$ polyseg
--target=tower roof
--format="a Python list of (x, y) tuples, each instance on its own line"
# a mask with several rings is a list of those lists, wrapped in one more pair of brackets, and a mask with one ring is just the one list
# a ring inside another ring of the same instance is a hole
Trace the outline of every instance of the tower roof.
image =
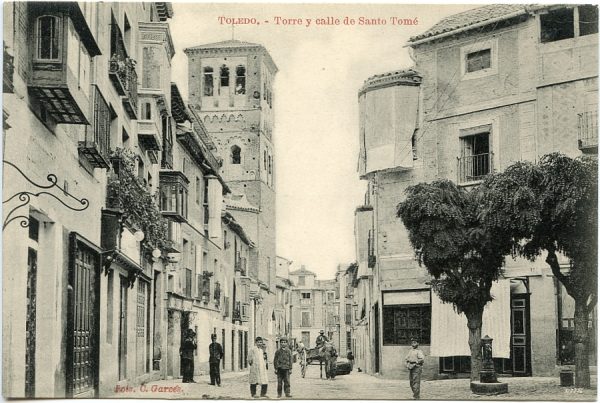
[(274, 74), (279, 70), (267, 50), (263, 45), (239, 40), (228, 40), (195, 46), (183, 49), (188, 56), (191, 53), (202, 53), (206, 54), (213, 53), (232, 53), (238, 51), (256, 52), (264, 55), (267, 63), (273, 72)]
[(185, 51), (192, 50), (208, 49), (229, 48), (242, 48), (246, 47), (250, 48), (255, 47), (264, 47), (259, 44), (249, 42), (237, 40), (225, 40), (227, 41), (222, 41), (208, 44), (200, 45), (185, 49)]

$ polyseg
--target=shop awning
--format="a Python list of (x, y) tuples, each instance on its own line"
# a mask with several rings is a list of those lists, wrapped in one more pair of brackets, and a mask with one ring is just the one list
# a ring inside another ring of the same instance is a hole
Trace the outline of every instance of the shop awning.
[[(432, 310), (431, 337), (430, 355), (439, 357), (458, 356), (471, 356), (468, 341), (469, 334), (467, 326), (467, 320), (464, 314), (458, 315), (454, 310), (452, 305), (443, 303), (433, 291), (431, 298)], [(486, 305), (483, 316), (482, 337), (487, 335), (493, 339), (493, 357), (502, 358), (510, 358), (510, 336), (511, 332), (510, 315), (510, 280), (502, 280), (495, 282), (490, 290), (494, 300)]]

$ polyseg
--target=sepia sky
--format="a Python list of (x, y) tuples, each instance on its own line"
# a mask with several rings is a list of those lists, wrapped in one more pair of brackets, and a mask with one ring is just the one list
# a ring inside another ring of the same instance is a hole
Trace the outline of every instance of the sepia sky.
[[(219, 22), (219, 17), (257, 18), (261, 25), (235, 25), (234, 39), (264, 44), (279, 68), (274, 85), (275, 128), (274, 133), (277, 206), (277, 254), (294, 261), (294, 267), (304, 264), (321, 278), (333, 278), (338, 264), (355, 261), (354, 228), (354, 208), (362, 203), (367, 182), (359, 180), (357, 172), (358, 144), (358, 91), (365, 79), (372, 75), (409, 67), (413, 64), (404, 45), (409, 37), (425, 31), (442, 17), (476, 7), (476, 5), (342, 4), (237, 4), (175, 3), (171, 29), (176, 52), (172, 65), (172, 77), (187, 100), (187, 60), (183, 48), (232, 39), (232, 26)], [(303, 20), (303, 25), (276, 25), (276, 17)], [(358, 25), (360, 17), (385, 21), (387, 25)], [(417, 19), (417, 25), (391, 25), (393, 19)], [(328, 17), (330, 22), (339, 17), (341, 25), (316, 25), (317, 17), (326, 22)], [(344, 17), (355, 19), (355, 25), (343, 25)], [(307, 19), (311, 19), (311, 25), (306, 28)]]

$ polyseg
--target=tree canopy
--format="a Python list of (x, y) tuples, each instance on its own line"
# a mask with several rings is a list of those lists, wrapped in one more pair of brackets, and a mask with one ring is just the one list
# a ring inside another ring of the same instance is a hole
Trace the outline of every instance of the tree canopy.
[(482, 225), (478, 212), (481, 197), (478, 190), (468, 191), (447, 180), (438, 180), (431, 183), (421, 183), (408, 188), (406, 200), (398, 205), (398, 213), (409, 233), (409, 239), (415, 251), (419, 264), (423, 265), (433, 277), (432, 285), (442, 301), (453, 304), (458, 313), (467, 313), (475, 309), (482, 310), (486, 303), (492, 300), (489, 292), (493, 281), (499, 277), (504, 260), (504, 256), (510, 252), (509, 239), (490, 232)]
[[(555, 276), (564, 286), (567, 292), (575, 301), (573, 338), (575, 350), (576, 387), (590, 387), (588, 347), (589, 349), (589, 316), (597, 302), (598, 219), (598, 187), (597, 158), (585, 156), (574, 159), (559, 153), (552, 153), (541, 158), (539, 164), (520, 162), (509, 167), (503, 172), (489, 176), (481, 187), (486, 196), (483, 201), (480, 216), (490, 231), (503, 233), (511, 239), (513, 254), (533, 260), (546, 252), (546, 260)], [(559, 253), (568, 259), (568, 267), (562, 268), (559, 261)]]
[(493, 230), (482, 223), (479, 213), (482, 196), (478, 188), (468, 191), (447, 180), (438, 180), (431, 183), (421, 183), (407, 188), (407, 198), (398, 205), (397, 213), (408, 231), (410, 241), (415, 251), (419, 264), (424, 266), (433, 278), (431, 282), (432, 288), (443, 302), (452, 304), (456, 312), (465, 314), (469, 331), (469, 344), (471, 352), (471, 379), (477, 379), (481, 365), (481, 331), (484, 306), (493, 299), (490, 293), (492, 284), (501, 274), (505, 256), (510, 253), (511, 239), (503, 234), (496, 234)]

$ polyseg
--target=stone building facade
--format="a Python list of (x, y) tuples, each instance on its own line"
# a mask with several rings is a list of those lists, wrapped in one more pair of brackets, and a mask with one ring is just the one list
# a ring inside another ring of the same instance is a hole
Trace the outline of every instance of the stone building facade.
[(258, 280), (258, 284), (251, 291), (250, 315), (255, 318), (255, 328), (251, 329), (251, 337), (260, 335), (268, 339), (269, 358), (274, 355), (275, 341), (273, 329), (276, 287), (276, 258), (274, 145), (273, 83), (277, 68), (266, 49), (261, 45), (233, 40), (198, 46), (185, 49), (188, 60), (189, 93), (191, 108), (199, 116), (216, 145), (218, 154), (222, 161), (221, 173), (232, 193), (232, 200), (228, 201), (227, 208), (248, 233), (255, 244), (248, 261), (249, 274)]
[(196, 374), (207, 370), (209, 335), (216, 332), (225, 349), (224, 370), (243, 370), (254, 317), (250, 313), (250, 299), (258, 274), (251, 278), (247, 269), (254, 253), (255, 239), (225, 207), (244, 209), (245, 203), (224, 197), (231, 192), (221, 175), (221, 166), (214, 154), (217, 150), (201, 120), (182, 100), (176, 85), (172, 84), (170, 64), (174, 53), (168, 22), (174, 13), (169, 2), (132, 3), (20, 2), (4, 4), (3, 147), (5, 197), (3, 221), (3, 395), (8, 398), (99, 397), (112, 395), (117, 385), (133, 385), (153, 379), (180, 376), (179, 346), (184, 329), (196, 329), (198, 340)]
[(158, 178), (157, 168), (137, 136), (137, 70), (133, 61), (140, 59), (138, 44), (141, 34), (137, 22), (160, 24), (173, 14), (168, 3), (21, 3), (4, 4), (5, 71), (3, 91), (5, 195), (24, 195), (20, 205), (5, 204), (4, 226), (3, 353), (3, 394), (8, 397), (98, 396), (103, 385), (115, 385), (119, 380), (148, 376), (152, 371), (153, 318), (150, 301), (153, 294), (153, 272), (162, 270), (161, 260), (152, 261), (148, 241), (143, 248), (144, 233), (129, 221), (123, 220), (118, 235), (113, 231), (119, 220), (106, 191), (118, 174), (111, 152), (118, 148), (129, 148), (141, 164), (135, 169), (141, 184), (131, 191), (146, 195), (155, 191), (157, 184), (141, 181), (149, 175)]
[[(555, 6), (489, 5), (446, 18), (408, 42), (415, 67), (370, 77), (359, 92), (360, 140), (359, 173), (369, 184), (364, 204), (355, 212), (359, 287), (364, 277), (368, 291), (357, 291), (366, 303), (363, 318), (368, 342), (374, 345), (367, 360), (367, 370), (389, 376), (402, 375), (400, 357), (406, 353), (412, 337), (419, 337), (427, 357), (424, 372), (430, 378), (441, 372), (456, 374), (468, 372), (468, 358), (459, 356), (430, 356), (430, 344), (436, 335), (432, 331), (436, 303), (427, 283), (428, 275), (417, 264), (405, 230), (396, 215), (396, 208), (409, 185), (445, 177), (467, 188), (477, 185), (489, 173), (499, 171), (519, 160), (535, 161), (548, 152), (559, 151), (573, 157), (597, 153), (597, 114), (598, 18), (596, 6)], [(503, 308), (509, 316), (505, 331), (510, 333), (510, 349), (505, 357), (496, 361), (497, 371), (515, 376), (555, 375), (562, 366), (573, 363), (568, 353), (572, 329), (573, 303), (558, 285), (542, 258), (534, 262), (507, 259), (504, 279), (510, 287), (510, 297)], [(595, 319), (589, 325), (596, 329)], [(370, 349), (363, 343), (359, 349)]]
[(307, 348), (315, 348), (315, 341), (321, 330), (337, 346), (339, 330), (338, 326), (339, 306), (336, 297), (336, 280), (317, 280), (314, 272), (307, 270), (303, 264), (301, 269), (289, 272), (290, 279), (294, 285), (291, 296), (292, 316), (292, 329), (291, 333), (296, 342), (302, 341)]

